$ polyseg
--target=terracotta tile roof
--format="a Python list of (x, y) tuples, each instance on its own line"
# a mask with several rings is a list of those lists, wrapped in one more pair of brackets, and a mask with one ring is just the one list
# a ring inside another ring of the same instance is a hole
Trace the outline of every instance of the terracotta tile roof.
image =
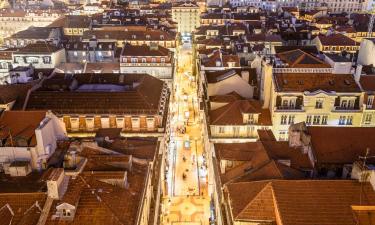
[(65, 18), (63, 26), (65, 28), (89, 28), (89, 27), (91, 23), (91, 18), (85, 15), (67, 15), (69, 16), (65, 16)]
[(301, 171), (293, 168), (289, 166), (275, 160), (272, 160), (267, 163), (258, 168), (257, 168), (253, 171), (249, 172), (235, 180), (235, 182), (239, 182), (258, 181), (270, 179), (302, 179), (306, 177), (304, 173)]
[[(104, 39), (127, 40), (131, 40), (138, 41), (136, 40), (155, 41), (174, 41), (176, 36), (176, 34), (171, 32), (168, 32), (160, 30), (149, 30), (145, 31), (131, 30), (126, 31), (126, 30), (119, 31), (119, 30), (94, 30), (90, 31), (85, 31), (83, 35), (83, 39), (90, 39), (94, 36), (98, 39)], [(149, 35), (149, 38), (146, 36)]]
[[(84, 172), (75, 179), (69, 181), (68, 189), (61, 201), (54, 201), (46, 224), (51, 225), (80, 224), (85, 225), (90, 224), (94, 225), (111, 224), (117, 225), (136, 224), (137, 214), (145, 183), (146, 171), (146, 167), (138, 165), (132, 171), (127, 173), (127, 179), (129, 187), (125, 188), (110, 184), (102, 180), (109, 179), (123, 179), (124, 175), (124, 171), (112, 172), (105, 171), (91, 172)], [(77, 203), (77, 210), (73, 222), (68, 222), (56, 219), (54, 220), (50, 219), (56, 210), (54, 210), (56, 206), (64, 202), (75, 205)]]
[(262, 161), (268, 161), (268, 156), (266, 152), (262, 143), (260, 142), (248, 142), (244, 143), (214, 143), (215, 148), (216, 156), (218, 160), (243, 161), (253, 161), (254, 167), (258, 166), (264, 162)]
[[(2, 223), (8, 221), (11, 217), (11, 224), (28, 225), (33, 224), (37, 224), (38, 220), (40, 216), (41, 209), (42, 209), (47, 196), (46, 193), (38, 192), (32, 193), (0, 193), (0, 215), (2, 215), (0, 218), (0, 224), (10, 224), (8, 223)], [(6, 205), (7, 203), (15, 216), (9, 215), (9, 209)]]
[(274, 73), (273, 77), (275, 84), (276, 91), (281, 92), (302, 92), (307, 91), (312, 92), (320, 90), (327, 92), (333, 92), (331, 91), (340, 92), (361, 92), (360, 88), (356, 82), (351, 74), (341, 74), (319, 73)]
[(214, 51), (213, 54), (209, 56), (209, 57), (202, 61), (202, 65), (203, 65), (206, 67), (218, 67), (216, 63), (219, 62), (220, 62), (220, 67), (231, 67), (227, 64), (230, 62), (234, 63), (234, 66), (230, 66), (233, 67), (239, 67), (240, 65), (240, 60), (238, 56), (237, 55), (225, 54), (222, 53), (221, 50), (216, 50), (218, 51)]
[(314, 225), (318, 224), (323, 225), (331, 225), (338, 224), (353, 225), (357, 224), (355, 220), (351, 206), (360, 205), (375, 205), (375, 194), (371, 184), (367, 183), (361, 185), (358, 181), (348, 180), (274, 180), (272, 181), (265, 181), (245, 182), (228, 184), (227, 189), (227, 197), (231, 202), (233, 215), (235, 220), (246, 221), (258, 220), (272, 222), (276, 223), (277, 217), (283, 225)]
[(282, 39), (280, 35), (274, 34), (266, 34), (263, 33), (259, 34), (252, 34), (247, 36), (246, 38), (247, 42), (282, 42)]
[(149, 160), (153, 160), (154, 159), (157, 148), (157, 144), (156, 139), (152, 138), (127, 138), (125, 139), (117, 139), (107, 146), (110, 149), (123, 154), (127, 155), (131, 155), (136, 158)]
[(150, 46), (145, 45), (137, 46), (128, 44), (126, 45), (125, 45), (122, 51), (121, 56), (169, 56), (171, 55), (171, 51), (168, 49), (161, 46), (150, 47)]
[(241, 76), (241, 73), (244, 72), (248, 72), (249, 74), (249, 84), (254, 85), (258, 84), (257, 83), (257, 78), (256, 69), (252, 68), (245, 68), (241, 67), (243, 68), (233, 68), (224, 70), (214, 71), (206, 71), (205, 74), (206, 78), (208, 83), (216, 83), (226, 79), (232, 76), (236, 75)]
[[(307, 131), (310, 136), (311, 134), (311, 140), (312, 148), (318, 164), (351, 164), (358, 160), (360, 156), (365, 156), (367, 147), (370, 149), (370, 155), (375, 155), (375, 143), (368, 140), (368, 137), (375, 137), (375, 128), (361, 127), (319, 127), (309, 126)], [(375, 163), (375, 159), (368, 159), (368, 163)]]
[(360, 84), (362, 88), (363, 91), (373, 93), (375, 92), (375, 75), (362, 75), (360, 78)]
[(17, 55), (22, 54), (36, 54), (40, 53), (47, 54), (56, 52), (62, 49), (53, 45), (51, 45), (47, 43), (37, 42), (39, 43), (35, 43), (29, 44), (26, 46), (13, 53), (13, 54)]
[(243, 118), (243, 113), (259, 114), (258, 122), (257, 125), (263, 125), (267, 126), (272, 125), (272, 121), (270, 115), (269, 109), (262, 109), (262, 106), (260, 102), (253, 100), (238, 100), (233, 102), (214, 110), (209, 111), (210, 123), (212, 125), (244, 125)]
[[(162, 95), (162, 91), (164, 87), (164, 82), (156, 78), (146, 74), (75, 74), (73, 79), (59, 74), (47, 80), (40, 89), (32, 92), (26, 106), (26, 110), (51, 110), (60, 114), (69, 113), (91, 113), (95, 114), (100, 113), (108, 114), (123, 113), (145, 113), (156, 114), (159, 108), (159, 101)], [(89, 85), (87, 90), (82, 91), (75, 89), (70, 91), (69, 87), (74, 80), (78, 81), (78, 89), (84, 85)], [(114, 91), (105, 89), (109, 85), (110, 88), (116, 87)], [(102, 84), (104, 90), (100, 90)], [(116, 88), (122, 88), (118, 91)]]
[(288, 67), (291, 68), (331, 68), (331, 66), (323, 61), (314, 56), (307, 53), (299, 49), (295, 49), (295, 50), (286, 51), (281, 53), (276, 54), (283, 62), (288, 63)]
[(229, 103), (238, 100), (244, 100), (244, 98), (236, 92), (234, 91), (225, 95), (219, 95), (211, 96), (209, 97), (209, 101), (212, 102)]
[(110, 62), (102, 63), (96, 62), (94, 63), (86, 63), (85, 69), (84, 73), (93, 73), (96, 71), (100, 71), (100, 73), (112, 73), (115, 71), (120, 71), (120, 63), (116, 62)]
[(319, 52), (316, 46), (301, 46), (292, 45), (288, 46), (274, 46), (276, 54), (281, 53), (288, 51), (299, 49), (302, 51), (311, 55), (317, 55)]
[(55, 30), (57, 28), (51, 27), (36, 27), (32, 26), (25, 30), (20, 31), (14, 34), (9, 38), (14, 39), (40, 39), (47, 40), (50, 38), (51, 32)]
[(285, 141), (277, 141), (273, 140), (269, 141), (265, 140), (265, 141), (250, 142), (242, 143), (219, 143), (215, 144), (215, 149), (218, 160), (245, 161), (251, 161), (251, 165), (253, 169), (254, 169), (269, 162), (271, 160), (281, 160), (290, 161), (290, 167), (300, 170), (304, 170), (305, 169), (309, 170), (313, 168), (312, 164), (307, 154), (303, 154), (300, 150), (292, 147), (289, 147), (289, 143)]
[(344, 35), (339, 33), (335, 33), (328, 36), (320, 35), (317, 38), (319, 39), (323, 46), (359, 46), (359, 43), (358, 43), (352, 39)]
[(12, 51), (8, 51), (4, 50), (6, 51), (0, 51), (0, 60), (12, 60)]
[(24, 98), (25, 98), (28, 91), (32, 86), (32, 84), (14, 84), (10, 85), (0, 85), (0, 104), (6, 104), (16, 100), (19, 101), (23, 102)]
[(0, 139), (5, 139), (8, 146), (19, 146), (17, 139), (20, 138), (24, 139), (26, 141), (26, 145), (31, 147), (36, 146), (36, 142), (35, 129), (39, 127), (40, 123), (46, 116), (46, 111), (5, 111), (0, 118)]

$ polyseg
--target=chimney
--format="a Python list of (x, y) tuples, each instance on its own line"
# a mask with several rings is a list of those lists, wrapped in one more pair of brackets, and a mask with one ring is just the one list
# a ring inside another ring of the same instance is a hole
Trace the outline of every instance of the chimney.
[(159, 47), (159, 45), (155, 43), (150, 43), (150, 50), (153, 51), (157, 51)]
[(362, 68), (363, 66), (359, 64), (358, 64), (356, 68), (356, 69), (355, 73), (354, 78), (357, 83), (359, 83), (362, 72)]
[(246, 83), (249, 83), (249, 71), (241, 71), (241, 75), (242, 79), (246, 81)]

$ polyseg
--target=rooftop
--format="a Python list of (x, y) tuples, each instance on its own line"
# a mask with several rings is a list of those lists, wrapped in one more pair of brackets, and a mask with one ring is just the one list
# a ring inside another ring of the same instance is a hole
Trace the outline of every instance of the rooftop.
[(125, 113), (157, 113), (159, 109), (159, 103), (165, 83), (156, 78), (146, 74), (76, 74), (72, 76), (61, 74), (56, 74), (55, 76), (45, 81), (42, 87), (32, 92), (26, 106), (26, 110), (51, 110), (60, 114), (69, 113), (91, 113), (95, 114), (102, 113), (108, 114)]
[(40, 123), (46, 116), (46, 111), (5, 111), (0, 118), (0, 138), (1, 144), (7, 146), (28, 147), (32, 147), (36, 146), (37, 142), (36, 143), (35, 129), (39, 127)]
[(306, 92), (304, 91), (312, 92), (319, 91), (319, 90), (327, 92), (354, 92), (358, 93), (361, 92), (360, 88), (356, 82), (351, 74), (342, 74), (320, 73), (273, 73), (274, 78), (275, 86), (276, 91), (281, 92)]
[(370, 183), (361, 184), (357, 181), (349, 180), (268, 180), (266, 181), (244, 182), (228, 184), (227, 189), (228, 197), (231, 203), (234, 220), (241, 221), (271, 221), (276, 223), (276, 219), (285, 225), (298, 225), (303, 224), (307, 225), (326, 224), (342, 224), (353, 225), (357, 224), (355, 220), (351, 206), (366, 206), (375, 204), (375, 193)]

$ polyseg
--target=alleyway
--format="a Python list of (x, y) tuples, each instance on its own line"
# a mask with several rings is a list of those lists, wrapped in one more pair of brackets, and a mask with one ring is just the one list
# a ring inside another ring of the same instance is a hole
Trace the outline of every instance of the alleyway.
[(192, 72), (192, 49), (190, 44), (185, 44), (179, 48), (177, 58), (177, 73), (174, 79), (174, 95), (171, 99), (171, 130), (170, 145), (167, 156), (168, 165), (167, 182), (167, 194), (163, 200), (163, 212), (161, 220), (163, 224), (209, 224), (210, 207), (207, 189), (207, 176), (202, 137), (202, 125), (199, 118), (197, 91)]

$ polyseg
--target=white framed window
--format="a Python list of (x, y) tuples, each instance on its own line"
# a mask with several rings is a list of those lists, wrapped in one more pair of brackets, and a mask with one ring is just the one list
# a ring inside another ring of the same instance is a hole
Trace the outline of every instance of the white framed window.
[(311, 123), (312, 116), (311, 115), (307, 115), (306, 120), (306, 124), (310, 125)]
[(374, 96), (368, 96), (366, 104), (367, 109), (368, 108), (372, 108), (374, 100)]
[(138, 117), (132, 117), (131, 119), (132, 125), (132, 129), (135, 130), (139, 130), (140, 128), (140, 118)]
[(280, 123), (281, 125), (285, 125), (287, 122), (287, 116), (286, 115), (282, 115), (281, 118), (281, 122)]
[(122, 117), (116, 117), (116, 124), (117, 128), (124, 128), (124, 118)]
[(89, 131), (93, 131), (94, 129), (94, 118), (92, 117), (87, 117), (85, 118), (86, 124), (86, 129)]
[(225, 133), (225, 127), (223, 126), (219, 126), (219, 133), (221, 134)]
[(110, 127), (109, 118), (110, 117), (101, 117), (101, 128), (109, 128)]
[(287, 140), (287, 132), (285, 131), (280, 131), (279, 134), (279, 141), (283, 141)]
[(353, 116), (348, 116), (347, 119), (346, 124), (348, 125), (352, 125), (353, 121)]
[(339, 125), (344, 125), (346, 120), (346, 116), (340, 116), (339, 121)]
[(317, 99), (316, 101), (315, 108), (318, 109), (322, 109), (323, 107), (323, 99)]
[(155, 121), (154, 117), (147, 117), (146, 120), (147, 126), (147, 130), (151, 131), (155, 129)]
[(325, 116), (322, 116), (322, 125), (327, 125), (328, 116), (327, 115), (323, 115)]
[(365, 115), (365, 122), (366, 124), (370, 124), (372, 120), (372, 114), (369, 114), (369, 113)]
[(71, 130), (74, 131), (78, 131), (79, 129), (79, 118), (77, 117), (71, 117), (70, 120), (71, 126)]
[(288, 124), (294, 124), (295, 116), (293, 115), (289, 115)]

